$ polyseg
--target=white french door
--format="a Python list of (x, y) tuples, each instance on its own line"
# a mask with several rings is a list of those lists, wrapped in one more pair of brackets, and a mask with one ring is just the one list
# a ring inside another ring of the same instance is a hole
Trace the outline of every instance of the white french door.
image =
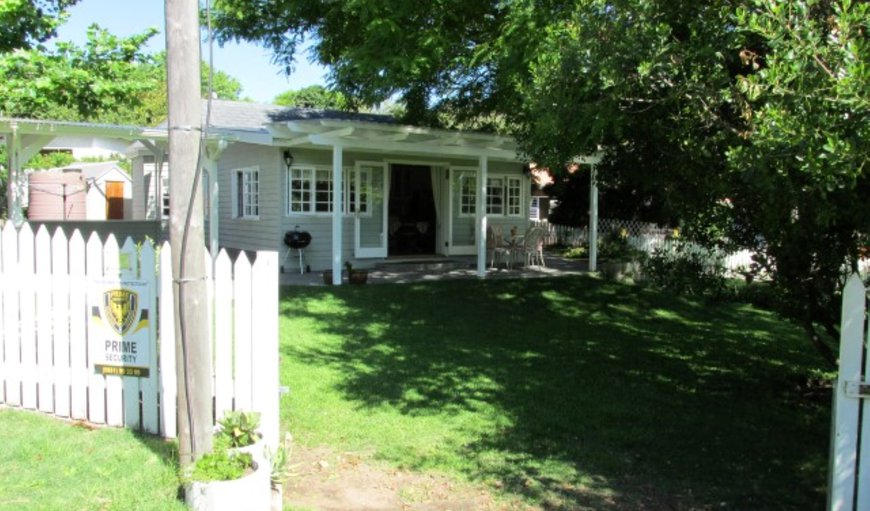
[(353, 170), (348, 189), (348, 204), (351, 212), (354, 216), (355, 231), (354, 254), (356, 258), (372, 258), (387, 257), (387, 247), (388, 239), (387, 232), (389, 185), (389, 169), (386, 163), (380, 162), (357, 162)]

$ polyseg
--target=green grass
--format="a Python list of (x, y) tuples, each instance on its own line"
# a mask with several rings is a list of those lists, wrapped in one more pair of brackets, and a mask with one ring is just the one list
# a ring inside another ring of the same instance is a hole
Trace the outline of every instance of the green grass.
[(829, 424), (828, 393), (807, 393), (807, 377), (821, 372), (819, 360), (800, 331), (767, 312), (738, 304), (712, 305), (589, 277), (559, 279), (450, 281), (417, 284), (283, 289), (281, 312), (281, 379), (292, 391), (282, 400), (282, 421), (299, 443), (368, 452), (394, 466), (444, 472), (465, 480), (485, 483), (504, 493), (550, 509), (628, 509), (640, 507), (648, 499), (685, 506), (733, 509), (819, 509), (823, 507)]
[(0, 510), (64, 510), (182, 510), (187, 508), (175, 498), (178, 490), (177, 465), (174, 460), (174, 446), (159, 439), (139, 436), (127, 430), (110, 428), (91, 430), (33, 412), (0, 409), (0, 465), (2, 472), (0, 487)]

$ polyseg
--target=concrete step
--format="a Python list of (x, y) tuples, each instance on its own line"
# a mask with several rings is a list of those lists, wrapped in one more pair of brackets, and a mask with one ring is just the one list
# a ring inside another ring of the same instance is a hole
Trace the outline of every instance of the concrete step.
[(462, 269), (470, 267), (470, 262), (464, 260), (440, 258), (424, 259), (417, 258), (413, 259), (398, 259), (381, 262), (375, 265), (373, 270), (389, 272), (393, 271), (398, 272), (411, 272), (416, 271), (420, 272), (433, 271), (450, 271), (456, 269)]

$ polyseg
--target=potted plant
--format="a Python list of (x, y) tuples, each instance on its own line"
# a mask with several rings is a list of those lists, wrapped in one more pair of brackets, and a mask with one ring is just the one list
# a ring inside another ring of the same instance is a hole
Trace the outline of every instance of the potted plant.
[(283, 441), (274, 452), (267, 447), (266, 456), (270, 463), (271, 467), (271, 483), (272, 511), (281, 511), (283, 508), (283, 486), (290, 474), (290, 465), (289, 463), (292, 445), (292, 434), (286, 433)]
[(263, 436), (259, 431), (260, 421), (260, 414), (255, 412), (235, 411), (228, 411), (218, 423), (216, 434), (216, 441), (227, 446), (231, 452), (246, 452), (252, 455), (255, 461), (262, 462), (265, 458), (264, 444), (262, 440)]
[(324, 283), (326, 285), (332, 285), (333, 283), (333, 271), (331, 270), (324, 270), (322, 274)]
[(270, 509), (271, 502), (270, 481), (270, 471), (266, 462), (259, 462), (248, 452), (232, 452), (222, 440), (216, 439), (214, 450), (200, 458), (193, 466), (185, 487), (185, 499), (189, 508), (195, 511), (234, 511), (240, 509), (255, 511), (266, 511)]
[(346, 261), (345, 264), (348, 276), (348, 281), (352, 284), (359, 285), (367, 283), (368, 274), (367, 270), (354, 269), (350, 261)]

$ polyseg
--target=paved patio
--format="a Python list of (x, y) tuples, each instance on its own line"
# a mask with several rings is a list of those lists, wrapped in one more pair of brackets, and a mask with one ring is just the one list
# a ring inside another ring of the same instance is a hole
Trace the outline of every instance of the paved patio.
[[(425, 258), (411, 258), (389, 259), (379, 263), (369, 270), (368, 284), (401, 283), (455, 279), (467, 279), (478, 278), (476, 268), (476, 258), (472, 256), (449, 257), (439, 257), (434, 256)], [(487, 271), (486, 278), (540, 278), (570, 275), (579, 275), (588, 271), (588, 260), (572, 260), (555, 256), (545, 255), (546, 267), (538, 266), (515, 266), (511, 269), (506, 269), (503, 264)], [(301, 274), (290, 270), (280, 275), (280, 284), (294, 286), (325, 286), (320, 270)]]

